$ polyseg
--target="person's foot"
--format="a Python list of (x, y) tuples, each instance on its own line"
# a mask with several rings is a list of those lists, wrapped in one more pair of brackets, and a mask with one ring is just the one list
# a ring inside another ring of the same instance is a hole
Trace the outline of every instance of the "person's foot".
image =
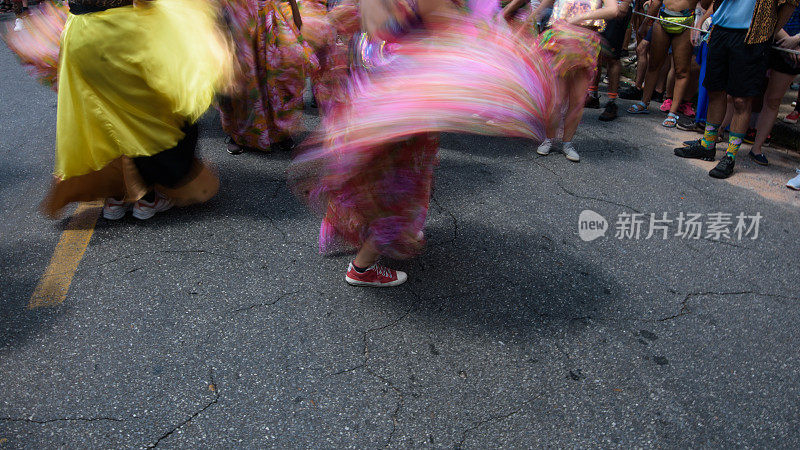
[(277, 151), (291, 151), (295, 146), (294, 140), (290, 137), (289, 137), (281, 141), (271, 144), (270, 149)]
[(585, 103), (585, 108), (595, 109), (599, 109), (600, 107), (599, 97), (589, 94), (588, 93)]
[(782, 119), (783, 122), (791, 124), (796, 124), (800, 118), (800, 112), (796, 110), (794, 110), (791, 112), (786, 116)]
[(580, 162), (580, 157), (576, 150), (571, 142), (564, 142), (562, 147), (562, 151), (566, 158), (567, 159), (574, 162)]
[(693, 118), (696, 114), (696, 112), (692, 106), (693, 105), (689, 102), (682, 102), (678, 109), (678, 112), (680, 115)]
[(107, 198), (104, 203), (102, 213), (104, 219), (111, 220), (118, 220), (124, 217), (127, 212), (130, 208), (130, 204), (123, 201), (117, 200), (113, 198)]
[(138, 200), (134, 205), (132, 214), (136, 219), (145, 220), (152, 218), (155, 214), (166, 211), (173, 207), (172, 201), (162, 194), (156, 191), (155, 194), (155, 198), (153, 202), (149, 202), (143, 199)]
[(552, 148), (552, 140), (550, 139), (545, 139), (537, 148), (536, 152), (540, 155), (545, 156), (549, 154)]
[(643, 90), (633, 86), (629, 86), (619, 91), (619, 98), (629, 100), (641, 100), (643, 95)]
[(767, 159), (763, 153), (756, 154), (751, 150), (748, 154), (748, 155), (752, 160), (758, 164), (766, 166), (766, 165), (770, 165)]
[(757, 131), (755, 128), (749, 128), (746, 133), (745, 137), (742, 140), (744, 143), (752, 145), (753, 144), (756, 137)]
[(677, 148), (674, 149), (674, 154), (679, 157), (686, 158), (699, 159), (709, 161), (713, 161), (715, 158), (716, 149), (708, 149), (702, 146), (698, 141), (689, 146)]
[(600, 115), (598, 120), (606, 122), (616, 119), (618, 116), (618, 107), (616, 102), (610, 101), (606, 103), (604, 111)]
[(692, 118), (682, 116), (678, 119), (676, 127), (680, 130), (687, 131), (697, 131), (699, 124)]
[(18, 18), (16, 18), (15, 21), (15, 25), (13, 31), (18, 32), (23, 30), (24, 29), (24, 25), (22, 19)]
[(241, 146), (235, 143), (232, 138), (229, 136), (225, 138), (226, 150), (229, 154), (234, 155), (238, 155), (244, 152), (244, 147)]
[(786, 185), (789, 188), (795, 190), (800, 190), (800, 169), (796, 169), (797, 176), (796, 176), (788, 181)]
[(387, 287), (397, 286), (403, 283), (407, 280), (407, 273), (382, 266), (377, 263), (363, 271), (357, 270), (351, 261), (348, 268), (345, 279), (347, 283), (354, 286)]
[(648, 105), (641, 101), (639, 101), (630, 106), (626, 111), (630, 114), (649, 114), (650, 112), (648, 108)]
[(735, 161), (731, 156), (726, 154), (719, 162), (716, 167), (709, 172), (709, 176), (719, 179), (724, 179), (730, 177), (734, 171)]
[(671, 98), (666, 98), (662, 103), (659, 108), (659, 110), (665, 113), (668, 113), (671, 109), (673, 101)]

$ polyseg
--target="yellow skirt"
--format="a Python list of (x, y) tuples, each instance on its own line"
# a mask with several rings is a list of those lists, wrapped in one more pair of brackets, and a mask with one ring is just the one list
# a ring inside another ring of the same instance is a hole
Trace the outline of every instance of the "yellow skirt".
[(209, 107), (216, 91), (227, 83), (232, 65), (230, 48), (218, 27), (214, 8), (205, 0), (156, 0), (142, 5), (114, 8), (95, 13), (69, 16), (61, 38), (57, 117), (56, 180), (61, 181), (99, 171), (120, 157), (151, 156), (175, 146), (184, 136), (183, 127), (197, 120)]

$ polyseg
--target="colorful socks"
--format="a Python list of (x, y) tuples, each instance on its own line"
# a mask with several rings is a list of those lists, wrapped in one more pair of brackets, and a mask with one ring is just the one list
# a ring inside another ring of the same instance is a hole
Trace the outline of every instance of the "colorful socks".
[(726, 151), (726, 155), (732, 157), (730, 158), (735, 159), (737, 153), (742, 143), (746, 133), (740, 133), (730, 132), (728, 146)]
[(717, 136), (719, 132), (719, 124), (706, 123), (705, 131), (702, 139), (701, 140), (701, 144), (704, 148), (709, 149), (714, 149), (716, 145)]
[(598, 86), (596, 85), (592, 86), (589, 86), (588, 90), (588, 94), (593, 97), (596, 98), (600, 97), (599, 96), (598, 90)]
[(616, 92), (608, 92), (607, 95), (609, 102), (615, 102), (618, 97), (618, 93)]

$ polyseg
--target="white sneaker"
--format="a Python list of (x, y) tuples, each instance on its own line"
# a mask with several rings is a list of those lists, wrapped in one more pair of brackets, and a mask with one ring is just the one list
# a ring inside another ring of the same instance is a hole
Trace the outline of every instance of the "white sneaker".
[(574, 162), (580, 162), (580, 157), (571, 142), (564, 142), (563, 144), (562, 151), (567, 159)]
[(169, 210), (173, 205), (172, 201), (162, 194), (156, 191), (155, 195), (155, 199), (152, 203), (148, 202), (143, 199), (138, 200), (133, 207), (133, 211), (132, 215), (137, 219), (144, 220), (151, 218), (157, 213)]
[(132, 204), (117, 200), (113, 198), (107, 198), (104, 203), (102, 216), (108, 220), (118, 220), (124, 217), (127, 212), (130, 208)]
[(15, 21), (15, 26), (13, 30), (13, 31), (18, 32), (23, 30), (24, 29), (24, 25), (22, 19), (18, 18), (16, 18)]
[(800, 169), (796, 169), (796, 171), (798, 175), (791, 179), (786, 183), (786, 186), (794, 190), (800, 190)]
[(539, 145), (536, 151), (539, 155), (545, 156), (549, 154), (552, 148), (552, 140), (548, 138), (547, 138)]

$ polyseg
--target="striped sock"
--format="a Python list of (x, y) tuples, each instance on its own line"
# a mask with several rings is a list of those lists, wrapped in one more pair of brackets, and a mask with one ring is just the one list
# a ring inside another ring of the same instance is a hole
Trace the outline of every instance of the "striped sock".
[(589, 86), (588, 91), (589, 95), (595, 98), (596, 98), (599, 96), (598, 91), (598, 86), (594, 85), (595, 86)]
[(736, 156), (745, 136), (745, 133), (740, 133), (730, 132), (728, 146), (726, 150), (726, 155), (731, 157), (734, 160)]
[(618, 93), (616, 92), (610, 92), (606, 94), (610, 102), (615, 102), (618, 97)]
[(704, 148), (709, 149), (714, 149), (716, 145), (716, 141), (719, 130), (719, 124), (712, 124), (707, 122), (706, 125), (704, 134), (701, 140), (701, 144)]

